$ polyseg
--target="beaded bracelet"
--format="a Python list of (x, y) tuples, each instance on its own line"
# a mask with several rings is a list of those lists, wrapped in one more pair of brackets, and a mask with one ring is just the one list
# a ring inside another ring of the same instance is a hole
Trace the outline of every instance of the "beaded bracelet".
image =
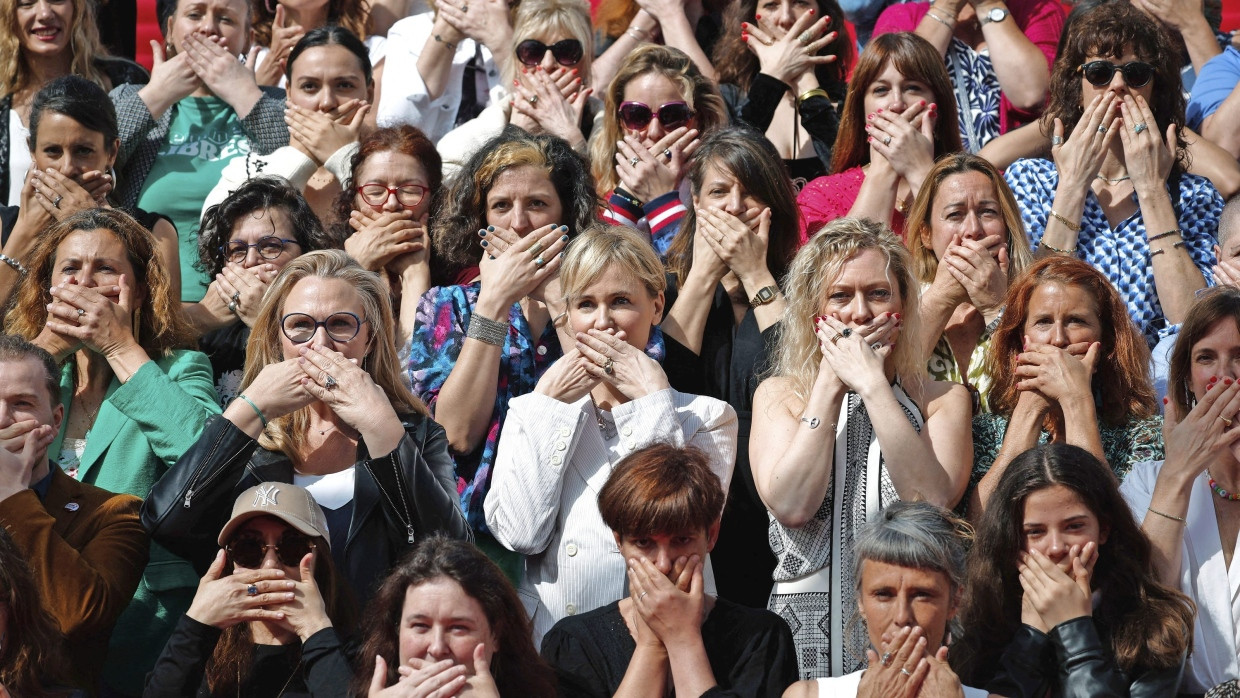
[(433, 35), (434, 40), (447, 46), (451, 49), (455, 51), (457, 47), (457, 44), (443, 40), (439, 33)]
[(1075, 254), (1076, 250), (1075, 247), (1069, 250), (1065, 250), (1057, 248), (1043, 241), (1040, 246), (1048, 250), (1059, 254), (1070, 255)]
[(471, 318), (466, 334), (466, 338), (471, 338), (495, 346), (503, 346), (508, 333), (509, 323), (494, 320), (475, 313)]
[(1174, 235), (1181, 235), (1181, 231), (1177, 228), (1172, 230), (1167, 231), (1148, 238), (1147, 242), (1151, 243), (1164, 238)]
[(8, 265), (16, 271), (23, 277), (28, 276), (28, 270), (19, 260), (4, 254), (0, 254), (0, 262), (3, 262)]
[(1151, 507), (1147, 507), (1147, 511), (1162, 517), (1178, 522), (1183, 525), (1187, 526), (1187, 522), (1185, 518), (1172, 515), (1156, 510)]

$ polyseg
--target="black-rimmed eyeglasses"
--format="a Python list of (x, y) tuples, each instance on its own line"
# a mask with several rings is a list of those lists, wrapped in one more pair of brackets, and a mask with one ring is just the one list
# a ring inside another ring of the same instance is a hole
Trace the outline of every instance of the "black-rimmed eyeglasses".
[(227, 261), (237, 263), (243, 262), (247, 256), (249, 249), (256, 247), (261, 258), (268, 260), (277, 259), (285, 250), (287, 244), (299, 244), (297, 240), (280, 238), (273, 236), (268, 236), (260, 239), (255, 243), (250, 244), (240, 240), (232, 240), (220, 248), (224, 254)]
[(282, 318), (281, 327), (284, 334), (292, 343), (301, 344), (309, 341), (313, 338), (319, 327), (324, 327), (329, 338), (334, 341), (344, 343), (352, 340), (359, 333), (361, 325), (367, 321), (360, 318), (352, 312), (343, 311), (331, 314), (326, 320), (320, 321), (305, 313), (289, 313)]

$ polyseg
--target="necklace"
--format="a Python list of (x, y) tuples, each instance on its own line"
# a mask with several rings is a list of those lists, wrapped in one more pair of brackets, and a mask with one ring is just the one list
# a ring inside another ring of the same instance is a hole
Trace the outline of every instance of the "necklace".
[(1109, 184), (1114, 185), (1127, 180), (1131, 180), (1131, 176), (1127, 174), (1118, 178), (1113, 178), (1115, 179), (1105, 177), (1100, 174), (1096, 174), (1095, 178), (1103, 181)]
[(597, 404), (592, 394), (590, 400), (595, 414), (598, 427), (605, 440), (611, 440), (617, 436), (617, 432), (614, 423), (603, 419), (602, 413)]
[(1234, 494), (1221, 487), (1209, 472), (1207, 470), (1208, 478), (1209, 478), (1208, 483), (1210, 488), (1214, 494), (1223, 499), (1234, 501), (1240, 501), (1240, 494)]

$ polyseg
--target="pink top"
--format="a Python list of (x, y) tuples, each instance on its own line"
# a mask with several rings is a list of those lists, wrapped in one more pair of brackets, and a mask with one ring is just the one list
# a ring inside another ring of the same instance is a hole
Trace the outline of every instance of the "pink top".
[[(1006, 0), (1012, 17), (1028, 39), (1044, 54), (1049, 68), (1055, 60), (1057, 44), (1063, 28), (1065, 17), (1062, 5), (1056, 0)], [(931, 5), (925, 2), (910, 2), (890, 5), (880, 15), (875, 25), (874, 36), (887, 33), (914, 31), (928, 11)], [(1042, 109), (1031, 111), (1017, 109), (1009, 101), (1005, 95), (1001, 94), (999, 118), (1001, 134), (1037, 119)]]
[[(817, 233), (826, 224), (838, 218), (846, 216), (855, 202), (865, 178), (865, 174), (860, 165), (839, 173), (817, 178), (804, 187), (798, 196), (798, 205), (802, 213), (805, 225), (802, 231), (801, 244), (805, 243), (810, 235)], [(905, 221), (904, 215), (897, 210), (893, 210), (891, 223), (893, 231), (903, 239), (904, 235)]]

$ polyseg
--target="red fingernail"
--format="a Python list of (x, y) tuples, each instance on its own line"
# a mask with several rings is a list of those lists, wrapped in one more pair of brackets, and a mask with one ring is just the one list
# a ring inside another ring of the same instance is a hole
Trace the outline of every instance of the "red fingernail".
[(808, 14), (812, 16), (813, 15), (815, 14), (815, 10), (814, 9), (810, 9), (809, 11), (808, 9)]
[(1225, 385), (1231, 385), (1232, 383), (1233, 382), (1231, 378), (1227, 378), (1223, 381)]
[(759, 14), (755, 14), (755, 20), (759, 20), (761, 19), (761, 15)]
[(895, 313), (894, 316), (897, 320), (903, 319), (900, 313)]
[(1218, 379), (1218, 377), (1216, 376), (1212, 376), (1209, 382), (1212, 383), (1216, 382)]
[(749, 26), (747, 22), (742, 22), (741, 25), (743, 30), (748, 28), (748, 26)]
[(877, 113), (882, 113), (884, 109), (880, 108), (877, 111)]
[[(519, 81), (514, 79), (513, 84), (515, 86), (519, 86)], [(524, 70), (523, 71), (524, 73)]]
[(867, 136), (867, 142), (871, 142), (873, 141), (873, 137), (869, 136)]
[(1162, 399), (1164, 405), (1170, 404), (1169, 403), (1169, 398), (1165, 397)]
[(742, 41), (748, 41), (749, 36), (746, 32), (741, 34)]
[(936, 103), (931, 103), (933, 104), (930, 104), (929, 108), (932, 112), (937, 110), (937, 105)]
[(919, 106), (925, 106), (926, 104), (925, 100), (920, 100)]

